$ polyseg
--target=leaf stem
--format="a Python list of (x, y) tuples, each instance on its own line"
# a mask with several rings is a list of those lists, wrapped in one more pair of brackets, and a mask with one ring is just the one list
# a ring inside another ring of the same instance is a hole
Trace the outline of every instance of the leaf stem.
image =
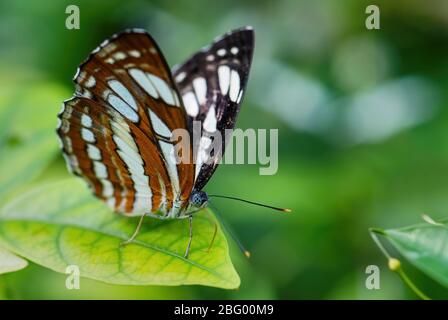
[(387, 233), (383, 229), (375, 228), (369, 228), (369, 232), (372, 238), (376, 244), (388, 260), (389, 268), (392, 271), (397, 273), (404, 282), (420, 299), (425, 300), (432, 300), (428, 296), (421, 291), (412, 281), (405, 272), (401, 266), (400, 261), (394, 258), (390, 255), (382, 244), (377, 235), (387, 236)]
[(386, 256), (388, 260), (392, 258), (382, 244), (377, 235), (379, 234), (385, 236), (385, 233), (383, 229), (371, 228), (370, 227), (369, 232), (372, 238), (376, 244), (385, 256)]
[(401, 267), (397, 270), (396, 271), (397, 273), (408, 286), (420, 299), (425, 300), (432, 300), (418, 288), (407, 275)]

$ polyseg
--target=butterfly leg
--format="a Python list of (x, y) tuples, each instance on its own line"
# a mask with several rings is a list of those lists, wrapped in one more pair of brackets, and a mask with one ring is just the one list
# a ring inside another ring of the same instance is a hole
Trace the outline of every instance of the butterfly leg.
[(184, 257), (187, 258), (188, 258), (189, 253), (192, 241), (193, 234), (192, 229), (192, 224), (193, 216), (191, 215), (190, 214), (188, 218), (189, 220), (189, 239), (188, 243)]
[(139, 233), (144, 219), (146, 215), (144, 214), (143, 214), (140, 219), (138, 224), (134, 232), (131, 237), (127, 240), (122, 242), (120, 246), (124, 246), (128, 244), (132, 243)]

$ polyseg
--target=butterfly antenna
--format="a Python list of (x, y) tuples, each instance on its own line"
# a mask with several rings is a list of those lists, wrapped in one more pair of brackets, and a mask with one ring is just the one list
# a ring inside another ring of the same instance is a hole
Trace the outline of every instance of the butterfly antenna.
[(243, 245), (233, 232), (231, 228), (225, 223), (222, 217), (216, 207), (209, 202), (209, 206), (214, 210), (215, 215), (223, 227), (224, 229), (231, 237), (237, 245), (241, 252), (248, 258), (250, 258), (251, 254), (250, 253)]
[(269, 208), (274, 210), (288, 213), (292, 212), (292, 210), (287, 208), (281, 208), (255, 202), (239, 198), (229, 196), (217, 195), (208, 195), (208, 197), (211, 197), (229, 199), (239, 201), (251, 204), (258, 206)]

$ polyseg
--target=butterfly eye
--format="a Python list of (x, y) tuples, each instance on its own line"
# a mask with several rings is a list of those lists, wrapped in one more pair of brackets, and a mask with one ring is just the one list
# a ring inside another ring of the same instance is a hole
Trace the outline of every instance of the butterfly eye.
[(195, 206), (197, 207), (201, 207), (202, 205), (208, 201), (208, 197), (206, 193), (202, 191), (193, 191), (193, 192), (190, 197), (190, 203)]

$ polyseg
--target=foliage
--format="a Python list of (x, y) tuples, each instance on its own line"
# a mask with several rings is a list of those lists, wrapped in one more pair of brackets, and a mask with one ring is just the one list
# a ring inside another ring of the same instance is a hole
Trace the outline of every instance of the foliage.
[[(381, 30), (365, 30), (365, 9), (371, 2), (350, 0), (342, 2), (297, 0), (244, 2), (233, 0), (224, 2), (135, 0), (126, 4), (118, 0), (92, 2), (85, 0), (76, 1), (81, 13), (80, 30), (66, 30), (64, 9), (74, 1), (31, 1), (1, 0), (0, 6), (0, 94), (0, 157), (4, 162), (0, 169), (6, 174), (24, 160), (6, 156), (4, 146), (20, 148), (35, 139), (35, 154), (26, 160), (33, 169), (21, 168), (27, 174), (8, 181), (18, 187), (2, 189), (9, 194), (1, 195), (0, 206), (22, 194), (31, 186), (38, 187), (69, 177), (57, 147), (54, 129), (61, 102), (71, 96), (74, 90), (71, 80), (78, 66), (97, 45), (112, 34), (129, 27), (141, 27), (151, 32), (172, 66), (182, 61), (217, 35), (239, 26), (252, 25), (257, 33), (254, 60), (247, 91), (237, 124), (241, 128), (279, 128), (278, 171), (275, 176), (259, 176), (259, 165), (221, 165), (207, 187), (206, 192), (235, 196), (295, 209), (293, 215), (278, 215), (263, 209), (234, 202), (216, 199), (215, 206), (240, 240), (252, 253), (250, 260), (245, 260), (231, 244), (232, 260), (241, 278), (239, 290), (224, 290), (201, 286), (118, 286), (83, 278), (80, 290), (67, 290), (64, 285), (67, 276), (31, 262), (26, 269), (0, 275), (0, 297), (32, 299), (106, 299), (110, 298), (171, 299), (407, 299), (416, 297), (394, 273), (384, 271), (383, 258), (365, 232), (371, 226), (381, 226), (386, 230), (413, 223), (424, 211), (437, 219), (447, 216), (448, 200), (448, 21), (439, 6), (445, 0), (412, 1), (377, 0), (381, 13)], [(432, 298), (447, 298), (447, 289), (410, 267), (412, 278)], [(377, 264), (381, 270), (381, 290), (369, 290), (365, 288), (366, 266)], [(45, 155), (37, 143), (47, 135), (54, 146)], [(128, 237), (136, 222), (132, 218), (124, 231)], [(208, 224), (206, 230), (195, 227), (195, 236), (202, 232), (210, 233)], [(148, 219), (146, 228), (159, 222)], [(186, 221), (179, 221), (183, 233)], [(41, 157), (49, 159), (46, 166)]]
[[(0, 212), (0, 244), (34, 262), (59, 272), (64, 272), (69, 264), (78, 266), (82, 276), (116, 284), (141, 285), (174, 285), (197, 284), (226, 288), (237, 288), (241, 282), (230, 260), (226, 239), (210, 212), (198, 213), (193, 220), (194, 237), (188, 260), (183, 257), (188, 239), (188, 220), (164, 222), (148, 218), (138, 237), (131, 243), (125, 246), (120, 245), (131, 236), (139, 218), (127, 218), (114, 214), (103, 204), (92, 196), (85, 186), (77, 179), (73, 179), (41, 186), (17, 198)], [(218, 229), (212, 248), (207, 252), (215, 231), (215, 225)]]
[[(384, 229), (372, 229), (372, 231), (385, 237), (401, 255), (403, 255), (409, 262), (442, 285), (448, 288), (448, 251), (446, 246), (448, 239), (448, 230), (446, 222), (434, 222), (431, 218), (426, 218), (429, 223), (415, 225), (402, 228), (382, 230)], [(399, 261), (390, 257), (390, 255), (378, 241), (377, 243), (389, 259), (389, 267), (394, 271), (398, 271), (402, 272)], [(409, 285), (414, 289), (416, 287), (406, 274), (400, 274)]]

